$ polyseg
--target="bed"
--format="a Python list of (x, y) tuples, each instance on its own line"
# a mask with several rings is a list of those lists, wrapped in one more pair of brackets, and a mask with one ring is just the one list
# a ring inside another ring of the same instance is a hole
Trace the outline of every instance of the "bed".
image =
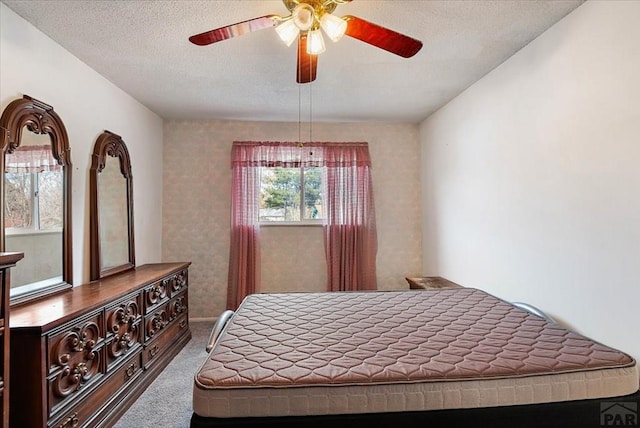
[(566, 329), (547, 319), (476, 289), (456, 288), (430, 291), (382, 291), (331, 293), (256, 294), (247, 297), (235, 313), (226, 311), (214, 328), (211, 351), (194, 377), (192, 428), (228, 426), (239, 427), (343, 427), (361, 424), (369, 426), (505, 426), (602, 426), (612, 417), (632, 417), (640, 400), (638, 367), (632, 357)]

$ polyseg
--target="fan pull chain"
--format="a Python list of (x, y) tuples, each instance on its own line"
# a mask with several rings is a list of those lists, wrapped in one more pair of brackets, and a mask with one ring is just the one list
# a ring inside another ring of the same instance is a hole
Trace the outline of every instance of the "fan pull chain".
[[(312, 97), (313, 91), (313, 67), (309, 67), (309, 144), (311, 145), (313, 142), (313, 107), (312, 109), (313, 101), (313, 95)], [(313, 151), (309, 151), (309, 156), (313, 156)]]
[(297, 146), (301, 148), (303, 146), (301, 134), (302, 134), (301, 129), (301, 106), (302, 100), (301, 89), (301, 85), (298, 85), (298, 90), (299, 88), (298, 95), (298, 133)]
[(312, 93), (312, 84), (310, 81), (309, 86), (309, 143), (313, 143), (312, 132), (313, 123), (312, 118), (312, 100), (313, 102)]

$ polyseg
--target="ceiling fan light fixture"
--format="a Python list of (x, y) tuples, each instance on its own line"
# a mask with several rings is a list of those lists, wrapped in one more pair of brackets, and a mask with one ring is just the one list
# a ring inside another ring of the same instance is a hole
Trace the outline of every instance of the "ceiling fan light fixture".
[(307, 53), (310, 55), (317, 55), (323, 53), (326, 49), (322, 34), (320, 30), (316, 29), (308, 32), (307, 45)]
[(260, 30), (275, 27), (278, 36), (290, 47), (297, 38), (297, 67), (296, 82), (302, 84), (314, 81), (316, 77), (318, 55), (326, 50), (322, 32), (335, 42), (345, 35), (404, 58), (411, 58), (420, 51), (423, 45), (421, 41), (402, 34), (352, 15), (345, 15), (340, 18), (333, 14), (337, 6), (351, 2), (353, 0), (281, 0), (291, 15), (285, 16), (270, 14), (239, 22), (190, 36), (189, 41), (195, 45), (204, 46)]
[(300, 3), (295, 8), (292, 13), (292, 19), (296, 26), (302, 31), (308, 31), (313, 27), (315, 19), (315, 13), (314, 9), (311, 5), (304, 3)]
[(320, 20), (320, 24), (322, 28), (330, 39), (334, 42), (338, 42), (344, 35), (346, 31), (347, 27), (347, 22), (341, 18), (329, 13), (325, 13)]
[(298, 36), (299, 32), (299, 29), (293, 20), (294, 19), (288, 19), (276, 26), (275, 30), (280, 38), (287, 46), (291, 46)]

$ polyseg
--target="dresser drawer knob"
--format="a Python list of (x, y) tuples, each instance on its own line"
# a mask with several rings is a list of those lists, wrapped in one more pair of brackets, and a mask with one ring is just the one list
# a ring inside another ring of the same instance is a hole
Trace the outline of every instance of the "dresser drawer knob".
[(154, 358), (157, 353), (158, 353), (159, 349), (157, 345), (155, 345), (150, 349), (149, 354), (151, 358)]
[(68, 417), (64, 420), (62, 422), (58, 427), (59, 428), (70, 428), (77, 427), (79, 424), (79, 420), (77, 416), (77, 413), (74, 413)]
[(126, 369), (125, 374), (125, 378), (128, 379), (132, 377), (135, 372), (136, 368), (135, 363), (133, 363)]

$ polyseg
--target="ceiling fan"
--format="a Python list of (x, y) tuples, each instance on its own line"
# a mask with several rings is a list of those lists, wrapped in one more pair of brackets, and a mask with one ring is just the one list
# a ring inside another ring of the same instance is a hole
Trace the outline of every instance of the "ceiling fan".
[(413, 57), (421, 48), (423, 42), (351, 15), (339, 17), (332, 14), (338, 5), (348, 3), (353, 0), (282, 0), (291, 14), (287, 16), (267, 15), (215, 29), (191, 36), (188, 40), (197, 45), (203, 46), (274, 26), (280, 38), (289, 46), (297, 39), (298, 43), (297, 64), (297, 83), (308, 83), (316, 79), (317, 69), (317, 56), (325, 50), (321, 28), (332, 41), (337, 42), (344, 34), (405, 58)]

